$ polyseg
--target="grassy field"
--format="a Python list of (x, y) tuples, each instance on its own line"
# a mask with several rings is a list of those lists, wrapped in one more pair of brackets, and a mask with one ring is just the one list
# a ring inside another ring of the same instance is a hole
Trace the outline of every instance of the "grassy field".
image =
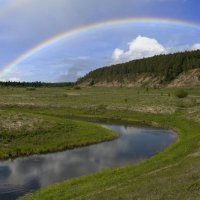
[[(30, 133), (34, 132), (39, 133), (38, 137), (34, 134), (33, 140), (37, 141), (37, 137), (45, 138), (44, 134), (48, 134), (48, 144), (55, 145), (52, 150), (56, 150), (60, 144), (52, 142), (52, 138), (57, 136), (53, 135), (54, 131), (48, 130), (55, 130), (60, 137), (64, 137), (62, 129), (66, 133), (71, 132), (72, 139), (76, 144), (76, 140), (73, 136), (77, 134), (89, 142), (95, 130), (95, 139), (92, 143), (115, 137), (111, 132), (105, 130), (105, 137), (96, 139), (97, 133), (99, 127), (87, 122), (80, 122), (80, 120), (108, 121), (135, 124), (142, 124), (174, 129), (179, 135), (178, 141), (164, 151), (158, 154), (152, 158), (137, 165), (126, 166), (112, 170), (107, 170), (91, 175), (71, 180), (45, 188), (35, 193), (24, 198), (25, 199), (134, 199), (200, 199), (200, 92), (199, 88), (190, 89), (186, 89), (190, 95), (186, 98), (180, 99), (175, 96), (176, 89), (139, 89), (117, 88), (85, 88), (80, 90), (76, 90), (67, 88), (42, 88), (31, 91), (24, 88), (0, 88), (1, 121), (8, 135), (15, 133), (12, 128), (16, 129), (16, 123), (12, 126), (5, 126), (11, 121), (17, 121), (16, 118), (22, 119), (22, 129), (31, 129)], [(14, 143), (23, 144), (30, 135), (20, 135), (21, 131), (17, 130), (15, 134), (20, 136), (13, 140)], [(10, 139), (4, 148), (11, 149), (12, 145)], [(31, 146), (37, 152), (38, 148), (43, 146), (41, 138), (40, 146)], [(90, 136), (84, 136), (86, 130), (90, 131)], [(2, 140), (4, 141), (8, 140), (3, 133)], [(33, 126), (37, 129), (33, 131)], [(70, 132), (70, 127), (74, 130)], [(29, 153), (29, 148), (25, 150)], [(69, 146), (64, 146), (64, 148), (68, 148)], [(45, 151), (49, 150), (47, 146)], [(33, 123), (37, 124), (36, 128)], [(42, 132), (38, 132), (41, 128)], [(71, 142), (67, 142), (70, 146)], [(61, 131), (58, 131), (59, 126)], [(17, 146), (21, 148), (22, 145)]]
[(30, 113), (32, 112), (26, 113), (21, 109), (17, 111), (9, 109), (2, 109), (0, 112), (0, 159), (4, 159), (35, 154), (51, 152), (60, 151), (66, 149), (70, 149), (96, 143), (110, 140), (115, 139), (117, 135), (111, 131), (99, 126), (92, 123), (78, 121), (66, 119), (61, 119), (53, 117), (47, 116), (43, 116)]

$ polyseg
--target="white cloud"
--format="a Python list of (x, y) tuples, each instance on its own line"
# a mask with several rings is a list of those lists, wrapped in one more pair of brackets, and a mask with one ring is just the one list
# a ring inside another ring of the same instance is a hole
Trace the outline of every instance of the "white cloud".
[(200, 48), (200, 43), (198, 43), (194, 44), (191, 48), (191, 50), (199, 50)]
[(15, 77), (11, 77), (10, 79), (9, 77), (9, 81), (14, 82), (20, 82), (21, 81), (20, 78)]
[(118, 60), (120, 60), (122, 56), (123, 56), (125, 52), (123, 50), (116, 48), (113, 53), (113, 59), (117, 61)]
[(112, 59), (114, 63), (130, 61), (131, 60), (143, 58), (161, 54), (167, 53), (167, 51), (164, 46), (161, 45), (156, 39), (152, 38), (145, 37), (138, 35), (133, 41), (128, 44), (129, 46), (128, 52), (118, 48), (117, 47), (114, 51), (112, 57)]

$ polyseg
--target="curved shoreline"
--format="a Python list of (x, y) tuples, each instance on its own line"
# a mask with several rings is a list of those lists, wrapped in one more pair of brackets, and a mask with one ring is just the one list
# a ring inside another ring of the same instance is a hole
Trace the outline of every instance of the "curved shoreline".
[[(86, 146), (115, 139), (119, 136), (112, 131), (99, 126), (93, 123), (87, 122), (68, 119), (67, 120), (63, 120), (57, 117), (47, 116), (48, 117), (41, 116), (46, 122), (41, 122), (45, 125), (49, 123), (50, 128), (42, 128), (42, 124), (40, 125), (36, 125), (36, 130), (31, 131), (21, 130), (5, 133), (8, 137), (8, 142), (5, 147), (0, 150), (0, 161), (5, 161), (9, 159), (13, 159), (21, 157), (27, 157), (31, 156), (56, 152), (63, 151)], [(32, 115), (40, 118), (40, 115)], [(7, 140), (6, 139), (2, 139), (3, 143)], [(26, 115), (29, 113), (21, 112)], [(10, 112), (14, 114), (16, 112)], [(101, 134), (98, 133), (101, 132)]]
[[(119, 134), (120, 138), (111, 142), (101, 143), (83, 148), (77, 148), (73, 150), (39, 155), (41, 156), (36, 156), (16, 159), (12, 163), (8, 162), (2, 163), (0, 167), (10, 169), (11, 175), (5, 179), (5, 183), (10, 183), (11, 185), (7, 187), (7, 191), (11, 192), (10, 197), (8, 192), (7, 196), (4, 195), (0, 190), (0, 197), (6, 198), (7, 197), (13, 198), (15, 194), (20, 193), (25, 194), (31, 191), (32, 186), (24, 182), (28, 177), (28, 180), (34, 179), (41, 183), (41, 186), (37, 189), (45, 187), (47, 186), (42, 184), (47, 181), (49, 185), (55, 184), (54, 180), (56, 179), (58, 183), (64, 180), (68, 180), (75, 177), (80, 177), (87, 174), (92, 174), (107, 168), (114, 168), (128, 164), (135, 164), (144, 160), (148, 159), (169, 146), (176, 141), (176, 137), (172, 131), (168, 130), (164, 130), (159, 128), (131, 126), (132, 125), (126, 126), (113, 124), (111, 125), (103, 124), (103, 127)], [(16, 182), (9, 182), (9, 180), (16, 179), (17, 177), (21, 177), (20, 187), (15, 189)], [(146, 147), (142, 148), (138, 146), (138, 142), (142, 145), (143, 143)], [(40, 175), (42, 168), (47, 168), (44, 173)], [(53, 170), (55, 167), (60, 169), (60, 173)], [(52, 179), (47, 179), (46, 175), (50, 175)], [(21, 174), (21, 170), (25, 169), (25, 173)], [(36, 172), (32, 175), (32, 170)], [(84, 168), (77, 167), (75, 166), (81, 166)], [(150, 141), (150, 145), (146, 144)], [(17, 166), (21, 166), (19, 170)], [(126, 143), (126, 148), (123, 147)], [(68, 174), (69, 170), (72, 173)], [(37, 178), (38, 174), (40, 178)], [(35, 168), (32, 167), (33, 164)]]
[[(155, 199), (154, 189), (161, 187), (160, 190), (159, 196), (162, 196), (163, 192), (166, 188), (158, 181), (160, 178), (169, 179), (167, 178), (174, 179), (175, 185), (167, 181), (163, 183), (169, 185), (170, 190), (165, 191), (170, 195), (173, 192), (175, 188), (180, 187), (180, 191), (174, 196), (184, 194), (177, 177), (180, 171), (188, 167), (189, 162), (195, 165), (197, 161), (191, 157), (189, 155), (195, 154), (198, 144), (198, 140), (200, 140), (199, 129), (200, 131), (200, 125), (196, 122), (192, 122), (178, 115), (163, 115), (147, 113), (137, 113), (118, 111), (108, 111), (102, 114), (89, 115), (79, 114), (72, 110), (69, 114), (70, 118), (84, 118), (88, 120), (92, 118), (95, 121), (117, 121), (125, 121), (129, 124), (146, 125), (160, 128), (176, 130), (175, 131), (179, 136), (176, 142), (163, 151), (149, 159), (136, 165), (131, 165), (109, 170), (109, 169), (95, 174), (73, 179), (62, 183), (50, 186), (21, 199), (49, 199), (50, 197), (57, 200), (62, 198), (69, 199), (77, 197), (77, 195), (82, 198), (89, 199), (107, 199), (105, 198), (113, 199), (109, 192), (105, 192), (105, 188), (110, 188), (111, 185), (114, 185), (111, 191), (116, 190), (114, 193), (124, 198), (129, 199), (126, 195), (133, 191), (139, 191), (139, 197), (143, 197), (146, 198), (140, 188), (147, 188), (153, 190), (146, 193)], [(119, 188), (127, 182), (127, 179), (133, 185), (131, 188), (123, 186), (129, 191), (118, 193)], [(153, 177), (156, 183), (145, 185), (145, 181), (147, 177)], [(185, 180), (188, 189), (194, 183), (189, 180)], [(166, 177), (162, 172), (172, 170), (171, 174)], [(55, 117), (59, 117), (62, 119), (68, 117), (68, 115), (61, 115), (62, 113)], [(197, 181), (198, 175), (193, 175), (195, 181)], [(113, 119), (112, 115), (121, 116)], [(189, 190), (187, 194), (190, 198), (191, 194)], [(75, 189), (79, 193), (74, 193)], [(99, 193), (101, 198), (97, 197)], [(185, 174), (184, 170), (181, 175)], [(51, 116), (51, 112), (47, 115)], [(179, 169), (175, 169), (173, 168), (179, 167)], [(137, 188), (139, 184), (141, 187)], [(188, 161), (189, 157), (191, 161)], [(36, 109), (36, 114), (38, 114)], [(76, 189), (74, 188), (76, 184)]]
[[(59, 199), (59, 196), (57, 196), (59, 190), (60, 191), (64, 192), (63, 189), (68, 191), (69, 195), (66, 196), (66, 198), (73, 198), (78, 195), (72, 192), (74, 187), (75, 183), (76, 187), (80, 187), (80, 193), (86, 193), (81, 189), (83, 185), (84, 187), (89, 183), (91, 183), (91, 185), (99, 183), (103, 177), (104, 182), (103, 185), (105, 184), (107, 185), (111, 185), (109, 179), (112, 180), (112, 176), (109, 175), (115, 174), (115, 179), (117, 175), (119, 179), (119, 180), (122, 172), (123, 175), (125, 171), (133, 170), (136, 172), (134, 180), (137, 177), (142, 177), (137, 175), (138, 172), (136, 171), (141, 171), (142, 169), (143, 176), (146, 176), (147, 174), (151, 174), (155, 173), (152, 171), (157, 171), (161, 170), (159, 166), (156, 167), (154, 166), (156, 162), (160, 164), (164, 170), (168, 165), (172, 165), (173, 162), (169, 162), (174, 159), (168, 159), (164, 158), (168, 155), (173, 151), (181, 147), (180, 142), (184, 140), (181, 138), (185, 135), (184, 130), (180, 130), (181, 127), (177, 124), (175, 127), (171, 121), (169, 125), (169, 123), (170, 119), (167, 126), (173, 130), (175, 130), (178, 136), (177, 141), (165, 149), (163, 150), (165, 151), (160, 152), (149, 159), (144, 161), (139, 164), (126, 166), (114, 169), (109, 169), (102, 172), (98, 172), (94, 174), (78, 178), (73, 179), (68, 181), (44, 188), (33, 194), (27, 197), (21, 199), (44, 199), (49, 197), (49, 195), (55, 199)], [(157, 120), (157, 122), (154, 118), (153, 121), (148, 121), (147, 125), (154, 124), (155, 121), (160, 129), (163, 125), (166, 129), (166, 123), (165, 125)], [(95, 190), (93, 186), (89, 186), (87, 190), (91, 191)], [(132, 118), (132, 124), (134, 124), (134, 118)], [(175, 156), (177, 158), (178, 155), (174, 154), (174, 158)], [(148, 168), (149, 164), (152, 167)], [(130, 123), (130, 119), (129, 118), (128, 123)], [(165, 116), (164, 116), (164, 118), (169, 118)], [(80, 198), (83, 198), (82, 194)], [(88, 197), (86, 194), (85, 198)], [(178, 119), (181, 120), (183, 123), (182, 119)], [(101, 184), (97, 186), (99, 187)], [(104, 189), (104, 186), (100, 186), (103, 187)], [(171, 125), (171, 127), (168, 126)], [(154, 165), (151, 164), (154, 163)], [(104, 191), (103, 189), (102, 192)], [(56, 196), (53, 195), (55, 194)]]

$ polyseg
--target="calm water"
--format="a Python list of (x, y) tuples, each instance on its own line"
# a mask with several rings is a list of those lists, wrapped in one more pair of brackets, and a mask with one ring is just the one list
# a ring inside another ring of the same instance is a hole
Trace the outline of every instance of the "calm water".
[(119, 125), (103, 125), (106, 127), (119, 133), (120, 137), (116, 140), (112, 141), (72, 150), (44, 155), (28, 157), (29, 158), (20, 158), (10, 161), (0, 162), (0, 200), (11, 200), (45, 186), (71, 178), (96, 172), (106, 168), (115, 167), (131, 163), (136, 163), (152, 156), (165, 148), (176, 140), (176, 134), (172, 131), (160, 129), (127, 127)]

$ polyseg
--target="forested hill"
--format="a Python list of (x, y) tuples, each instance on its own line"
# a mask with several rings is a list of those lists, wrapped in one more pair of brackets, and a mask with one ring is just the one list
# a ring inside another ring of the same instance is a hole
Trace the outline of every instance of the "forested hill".
[[(190, 72), (195, 71), (195, 75), (199, 81), (200, 77), (199, 71), (200, 67), (200, 50), (195, 51), (188, 51), (184, 52), (165, 55), (160, 55), (148, 58), (138, 60), (134, 60), (126, 63), (113, 65), (112, 66), (100, 68), (92, 71), (82, 78), (78, 79), (78, 83), (84, 85), (102, 85), (106, 86), (106, 85), (110, 86), (129, 85), (138, 86), (151, 85), (149, 86), (169, 84), (172, 82), (184, 73), (185, 75)], [(193, 73), (190, 75), (194, 75), (194, 72)]]

